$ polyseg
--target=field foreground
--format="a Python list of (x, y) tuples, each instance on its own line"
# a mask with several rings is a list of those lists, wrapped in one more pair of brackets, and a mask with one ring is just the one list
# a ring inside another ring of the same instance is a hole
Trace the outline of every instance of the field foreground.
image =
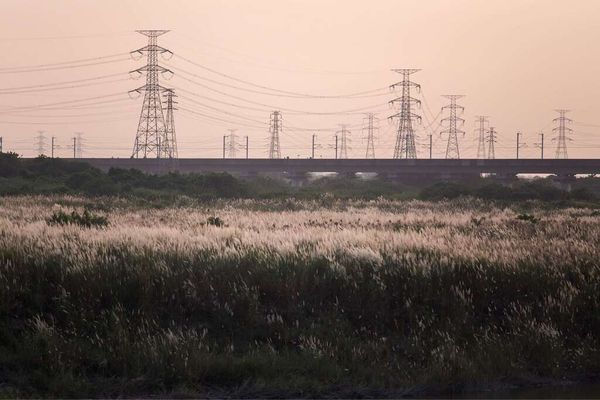
[[(597, 376), (600, 371), (600, 212), (587, 209), (501, 209), (473, 200), (434, 203), (393, 201), (278, 203), (254, 201), (230, 201), (202, 207), (144, 208), (113, 198), (96, 203), (79, 197), (16, 197), (0, 199), (0, 396), (61, 396), (208, 395), (245, 397), (414, 395), (433, 388), (447, 387), (457, 391), (491, 382), (545, 381)], [(86, 204), (108, 219), (108, 227), (51, 224), (46, 220), (58, 211), (82, 210)]]

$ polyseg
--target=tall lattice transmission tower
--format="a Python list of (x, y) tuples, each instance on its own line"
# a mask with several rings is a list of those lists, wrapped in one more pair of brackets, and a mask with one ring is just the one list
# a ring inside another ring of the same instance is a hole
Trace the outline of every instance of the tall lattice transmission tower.
[(338, 158), (341, 159), (346, 159), (348, 158), (348, 154), (349, 144), (352, 140), (348, 138), (351, 132), (347, 129), (347, 125), (343, 124), (339, 126), (342, 128), (337, 132), (339, 134), (340, 140), (340, 150)]
[(486, 141), (486, 125), (488, 122), (488, 116), (476, 116), (476, 122), (477, 126), (476, 127), (478, 146), (477, 151), (477, 159), (486, 159), (486, 151), (485, 147)]
[(402, 81), (390, 86), (391, 89), (401, 88), (401, 96), (390, 101), (390, 104), (400, 103), (399, 112), (389, 118), (398, 118), (399, 121), (393, 158), (401, 158), (412, 159), (417, 158), (415, 139), (415, 134), (413, 126), (413, 120), (420, 121), (422, 117), (412, 112), (413, 105), (420, 107), (420, 101), (410, 96), (411, 87), (420, 90), (420, 85), (414, 82), (410, 81), (410, 75), (419, 71), (419, 69), (393, 69), (392, 71), (402, 74)]
[(572, 129), (566, 125), (572, 123), (572, 120), (566, 117), (566, 113), (570, 111), (563, 109), (554, 110), (559, 113), (559, 117), (552, 120), (559, 125), (553, 129), (553, 132), (558, 132), (558, 135), (551, 140), (557, 141), (557, 146), (555, 156), (557, 159), (561, 158), (566, 159), (568, 158), (567, 145), (567, 140), (573, 140), (566, 135), (572, 134)]
[(172, 98), (178, 97), (174, 94), (174, 89), (165, 89), (164, 93), (166, 98), (165, 102), (166, 108), (165, 124), (166, 136), (166, 140), (165, 145), (169, 151), (168, 158), (178, 159), (178, 152), (176, 136), (174, 116), (174, 110), (177, 109), (173, 106), (178, 103)]
[(269, 159), (277, 159), (281, 158), (280, 142), (279, 137), (280, 133), (282, 129), (282, 117), (280, 111), (273, 111), (270, 116), (270, 123), (269, 132), (270, 136), (269, 153)]
[(36, 148), (39, 157), (45, 155), (46, 151), (46, 144), (47, 146), (46, 139), (47, 139), (45, 135), (44, 136), (44, 131), (38, 131), (38, 135), (34, 137), (34, 145)]
[(236, 158), (237, 156), (237, 150), (239, 146), (237, 142), (237, 140), (236, 129), (229, 129), (230, 134), (227, 137), (228, 141), (227, 142), (227, 150), (229, 158)]
[(460, 155), (458, 141), (458, 134), (461, 133), (464, 135), (464, 131), (458, 128), (464, 124), (464, 119), (458, 116), (458, 115), (464, 111), (464, 107), (457, 105), (457, 100), (463, 97), (463, 95), (444, 95), (444, 97), (450, 100), (450, 104), (441, 108), (443, 110), (449, 110), (449, 116), (442, 119), (442, 122), (447, 122), (447, 128), (441, 131), (440, 134), (447, 133), (448, 135), (448, 139), (445, 159), (459, 159)]
[(146, 84), (130, 92), (145, 93), (133, 150), (132, 158), (147, 157), (167, 158), (172, 152), (166, 132), (166, 126), (160, 92), (166, 89), (159, 84), (159, 74), (173, 74), (170, 70), (158, 64), (158, 55), (172, 55), (171, 51), (157, 45), (157, 38), (169, 30), (138, 30), (137, 32), (148, 37), (148, 45), (131, 52), (132, 56), (139, 55), (140, 59), (145, 53), (147, 57), (147, 65), (130, 72), (141, 75), (145, 73), (146, 77)]
[(367, 142), (366, 153), (365, 158), (369, 159), (374, 159), (375, 157), (374, 141), (375, 137), (375, 133), (378, 129), (377, 123), (378, 121), (377, 117), (373, 113), (369, 113), (365, 118), (365, 128), (363, 128), (367, 133), (367, 138), (366, 136)]
[(490, 127), (490, 128), (487, 134), (486, 141), (488, 145), (487, 155), (487, 159), (495, 159), (495, 144), (497, 141), (497, 134), (494, 127)]
[(83, 154), (84, 141), (83, 136), (83, 132), (75, 132), (75, 154), (76, 158), (82, 158)]

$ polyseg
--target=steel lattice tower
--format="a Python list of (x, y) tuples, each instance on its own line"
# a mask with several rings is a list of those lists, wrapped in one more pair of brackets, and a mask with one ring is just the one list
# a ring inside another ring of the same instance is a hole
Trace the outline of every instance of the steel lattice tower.
[(488, 116), (476, 116), (478, 125), (476, 129), (477, 129), (477, 136), (478, 142), (477, 159), (485, 159), (486, 157), (485, 145), (486, 141), (486, 124), (488, 121)]
[(270, 135), (269, 156), (270, 159), (277, 159), (281, 158), (279, 135), (281, 131), (282, 127), (282, 117), (280, 111), (273, 111), (270, 116), (270, 124), (269, 131)]
[(349, 148), (348, 143), (352, 141), (347, 137), (350, 135), (350, 131), (348, 131), (346, 126), (347, 125), (344, 124), (340, 125), (341, 129), (337, 133), (341, 134), (340, 135), (340, 153), (338, 157), (340, 159), (347, 159), (348, 157), (348, 150)]
[(444, 95), (444, 97), (450, 100), (450, 104), (446, 106), (442, 107), (442, 111), (446, 109), (449, 110), (449, 117), (442, 119), (442, 122), (448, 121), (448, 128), (439, 133), (448, 133), (448, 140), (445, 159), (459, 159), (460, 155), (458, 143), (458, 134), (461, 133), (464, 135), (465, 131), (458, 129), (458, 126), (463, 124), (465, 120), (458, 116), (458, 112), (464, 111), (464, 107), (457, 105), (456, 101), (465, 96), (461, 95)]
[(376, 116), (372, 113), (368, 113), (366, 119), (367, 141), (367, 145), (365, 158), (370, 159), (368, 158), (375, 159), (374, 140), (375, 131), (376, 129), (375, 124)]
[(144, 93), (144, 98), (134, 145), (132, 157), (137, 158), (141, 157), (146, 158), (153, 155), (159, 158), (169, 157), (172, 151), (169, 147), (169, 141), (167, 135), (160, 93), (164, 88), (159, 83), (159, 73), (173, 73), (168, 69), (158, 65), (158, 54), (173, 54), (168, 50), (157, 45), (157, 37), (169, 32), (165, 30), (140, 30), (136, 32), (148, 37), (148, 45), (132, 52), (132, 55), (138, 53), (141, 57), (145, 52), (147, 56), (147, 65), (130, 72), (141, 74), (146, 73), (146, 84), (130, 92)]
[(494, 145), (497, 141), (497, 135), (494, 127), (490, 127), (486, 140), (488, 144), (487, 158), (490, 159), (495, 159), (495, 147)]
[(45, 155), (46, 151), (46, 136), (44, 135), (44, 131), (38, 131), (38, 135), (34, 138), (34, 144), (37, 148), (38, 156), (42, 156)]
[(559, 117), (553, 120), (555, 123), (558, 122), (558, 126), (552, 130), (554, 132), (558, 132), (558, 136), (557, 136), (552, 139), (557, 141), (557, 147), (555, 155), (557, 159), (561, 158), (568, 159), (567, 146), (567, 140), (572, 140), (566, 136), (572, 133), (572, 129), (566, 125), (572, 123), (572, 120), (566, 117), (566, 113), (570, 110), (560, 109), (555, 111), (559, 112)]
[(229, 129), (230, 135), (227, 136), (228, 140), (228, 148), (229, 158), (236, 158), (237, 156), (237, 146), (238, 148), (237, 140), (236, 129)]
[(394, 159), (400, 158), (413, 159), (417, 158), (413, 120), (421, 120), (420, 116), (412, 112), (412, 105), (420, 106), (420, 101), (410, 96), (410, 88), (420, 89), (420, 85), (410, 81), (410, 75), (421, 70), (417, 69), (393, 69), (392, 71), (402, 74), (402, 81), (390, 86), (391, 90), (400, 87), (402, 92), (401, 96), (390, 101), (390, 104), (400, 103), (400, 109), (398, 113), (389, 118), (399, 118), (399, 122), (394, 153)]
[(166, 133), (166, 147), (169, 151), (168, 158), (178, 159), (178, 153), (176, 135), (174, 117), (174, 110), (177, 110), (173, 105), (178, 103), (172, 99), (176, 96), (173, 89), (167, 89), (164, 91), (166, 99), (165, 101), (166, 107), (165, 127)]

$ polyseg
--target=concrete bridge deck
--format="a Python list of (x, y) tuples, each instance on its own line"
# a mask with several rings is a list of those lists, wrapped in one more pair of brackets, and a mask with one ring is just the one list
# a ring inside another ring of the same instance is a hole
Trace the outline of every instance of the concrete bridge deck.
[(312, 172), (333, 172), (347, 176), (357, 173), (374, 173), (393, 179), (413, 178), (420, 179), (446, 179), (475, 177), (484, 174), (493, 174), (504, 177), (510, 177), (519, 174), (552, 174), (565, 177), (580, 174), (600, 175), (600, 159), (497, 159), (491, 160), (469, 159), (452, 160), (440, 159), (267, 159), (226, 159), (204, 158), (170, 160), (166, 159), (96, 158), (83, 158), (76, 160), (89, 163), (95, 167), (106, 171), (112, 168), (137, 169), (147, 173), (160, 174), (175, 171), (186, 173), (226, 172), (241, 176), (271, 175), (276, 174), (298, 179)]

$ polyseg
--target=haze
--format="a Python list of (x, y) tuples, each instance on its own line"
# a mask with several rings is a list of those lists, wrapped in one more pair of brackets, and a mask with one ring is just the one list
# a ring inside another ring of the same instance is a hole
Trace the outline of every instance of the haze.
[[(487, 114), (499, 135), (496, 158), (514, 157), (516, 131), (521, 131), (527, 146), (520, 151), (523, 157), (539, 157), (539, 131), (545, 132), (547, 157), (554, 156), (555, 143), (551, 141), (555, 108), (570, 108), (574, 131), (569, 146), (569, 158), (597, 158), (600, 152), (600, 86), (599, 71), (600, 4), (597, 0), (559, 1), (370, 1), (192, 1), (118, 0), (58, 1), (4, 0), (0, 22), (1, 70), (0, 132), (5, 150), (35, 157), (34, 137), (40, 129), (57, 140), (56, 156), (70, 157), (73, 133), (84, 132), (83, 157), (130, 157), (137, 127), (142, 98), (128, 99), (127, 92), (144, 84), (144, 80), (127, 80), (127, 72), (143, 65), (145, 60), (126, 60), (79, 68), (8, 74), (6, 68), (55, 63), (125, 53), (144, 46), (147, 40), (135, 29), (168, 29), (172, 31), (159, 38), (160, 45), (193, 62), (241, 80), (286, 91), (328, 95), (345, 94), (386, 87), (400, 79), (390, 68), (421, 68), (412, 78), (422, 85), (423, 108), (415, 111), (424, 116), (423, 125), (417, 126), (419, 158), (428, 157), (428, 135), (433, 133), (434, 157), (444, 157), (446, 136), (441, 136), (435, 119), (444, 103), (443, 94), (464, 94), (465, 137), (459, 137), (461, 157), (475, 157), (474, 116)], [(287, 112), (283, 109), (308, 111), (314, 113), (370, 108), (382, 120), (375, 150), (377, 158), (392, 157), (396, 128), (385, 120), (394, 112), (386, 104), (395, 94), (353, 99), (303, 99), (264, 95), (236, 88), (260, 89), (220, 76), (175, 57), (160, 63), (173, 68), (175, 76), (162, 84), (189, 92), (181, 92), (175, 117), (180, 157), (221, 157), (223, 136), (232, 128), (241, 139), (248, 135), (250, 157), (267, 157), (269, 109), (282, 109), (284, 128), (281, 138), (282, 156), (309, 157), (312, 135), (317, 134), (317, 157), (333, 157), (333, 136), (341, 123), (348, 124), (352, 133), (350, 157), (365, 157), (365, 134), (359, 128), (364, 116), (360, 111), (350, 114), (322, 115)], [(121, 72), (104, 84), (16, 94), (5, 89), (90, 78)], [(76, 107), (74, 100), (111, 95), (120, 102)], [(53, 111), (33, 107), (61, 102)], [(220, 94), (193, 83), (190, 79), (226, 93)], [(11, 111), (11, 107), (25, 108), (26, 112)], [(249, 120), (263, 121), (264, 129)]]

